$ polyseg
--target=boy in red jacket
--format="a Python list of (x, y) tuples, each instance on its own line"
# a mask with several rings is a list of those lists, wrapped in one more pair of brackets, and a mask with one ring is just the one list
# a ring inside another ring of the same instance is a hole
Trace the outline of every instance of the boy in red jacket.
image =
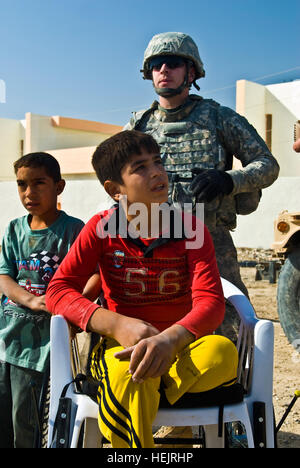
[[(160, 392), (164, 391), (169, 404), (173, 404), (185, 393), (203, 392), (217, 387), (230, 385), (235, 382), (238, 358), (236, 348), (227, 338), (212, 334), (223, 320), (225, 307), (221, 284), (210, 234), (204, 225), (191, 215), (177, 217), (170, 208), (169, 222), (164, 221), (162, 214), (155, 216), (158, 207), (167, 207), (168, 181), (156, 141), (149, 135), (136, 131), (124, 131), (106, 140), (98, 146), (91, 161), (101, 183), (116, 203), (114, 207), (96, 215), (86, 224), (49, 286), (46, 297), (47, 308), (54, 314), (61, 314), (69, 321), (84, 330), (95, 332), (101, 335), (92, 355), (92, 373), (99, 382), (99, 424), (101, 432), (111, 443), (114, 448), (153, 448), (152, 425), (160, 402)], [(98, 266), (106, 307), (101, 307), (82, 296), (83, 287)], [(193, 243), (188, 234), (196, 224)], [(204, 242), (197, 242), (198, 235)]]

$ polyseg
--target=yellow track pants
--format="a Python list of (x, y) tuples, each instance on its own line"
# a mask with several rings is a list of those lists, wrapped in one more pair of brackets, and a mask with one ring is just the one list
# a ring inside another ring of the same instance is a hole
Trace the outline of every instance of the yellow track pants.
[(94, 349), (91, 361), (91, 370), (93, 377), (99, 381), (98, 399), (99, 403), (99, 428), (104, 437), (109, 440), (113, 448), (153, 448), (152, 424), (157, 414), (160, 398), (159, 390), (162, 378), (166, 396), (170, 404), (174, 404), (185, 392), (193, 393), (204, 392), (220, 386), (233, 384), (237, 375), (238, 355), (235, 346), (229, 339), (218, 335), (210, 335), (201, 338), (192, 343), (181, 351), (167, 374), (160, 378), (148, 378), (142, 383), (134, 383), (129, 372), (129, 361), (121, 361), (115, 358), (113, 354), (123, 349), (115, 340), (104, 338)]

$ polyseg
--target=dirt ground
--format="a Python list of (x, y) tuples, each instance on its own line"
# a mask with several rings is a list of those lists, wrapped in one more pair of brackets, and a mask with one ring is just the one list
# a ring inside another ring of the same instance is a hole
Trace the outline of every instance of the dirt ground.
[[(272, 321), (274, 325), (275, 338), (274, 351), (274, 372), (273, 395), (273, 401), (275, 413), (276, 424), (278, 424), (285, 411), (292, 399), (296, 390), (300, 390), (300, 354), (296, 352), (292, 345), (288, 341), (280, 325), (278, 317), (276, 297), (277, 289), (277, 284), (270, 284), (268, 279), (256, 281), (256, 268), (241, 267), (241, 274), (244, 282), (248, 289), (251, 301), (258, 317), (264, 319), (268, 319)], [(300, 448), (300, 397), (296, 402), (294, 406), (278, 433), (278, 448)], [(250, 252), (239, 250), (239, 259), (243, 261), (248, 259), (252, 260)]]

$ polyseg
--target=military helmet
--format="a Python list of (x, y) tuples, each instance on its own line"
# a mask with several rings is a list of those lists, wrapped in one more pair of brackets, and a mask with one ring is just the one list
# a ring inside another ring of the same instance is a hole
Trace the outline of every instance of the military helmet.
[(152, 73), (148, 66), (150, 59), (157, 56), (164, 55), (174, 55), (182, 57), (193, 62), (196, 74), (195, 80), (205, 76), (205, 73), (202, 62), (200, 58), (197, 46), (193, 40), (189, 35), (179, 32), (169, 32), (165, 33), (161, 33), (154, 36), (150, 41), (145, 51), (144, 56), (143, 68), (141, 71), (143, 74), (144, 79), (148, 79), (152, 80)]

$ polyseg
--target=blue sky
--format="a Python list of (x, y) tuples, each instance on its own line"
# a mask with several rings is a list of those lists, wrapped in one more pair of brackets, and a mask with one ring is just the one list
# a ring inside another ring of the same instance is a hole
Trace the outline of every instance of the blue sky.
[(22, 119), (26, 112), (48, 115), (59, 115), (123, 125), (129, 120), (131, 111), (146, 108), (156, 97), (150, 82), (142, 79), (140, 72), (145, 48), (153, 35), (164, 31), (179, 31), (189, 33), (197, 43), (207, 76), (197, 82), (201, 88), (199, 94), (210, 97), (227, 106), (235, 107), (235, 80), (244, 79), (253, 80), (265, 85), (300, 78), (299, 32), (300, 28), (300, 0), (131, 0), (19, 0), (0, 0), (0, 80), (6, 84), (5, 102), (0, 102), (0, 117)]

